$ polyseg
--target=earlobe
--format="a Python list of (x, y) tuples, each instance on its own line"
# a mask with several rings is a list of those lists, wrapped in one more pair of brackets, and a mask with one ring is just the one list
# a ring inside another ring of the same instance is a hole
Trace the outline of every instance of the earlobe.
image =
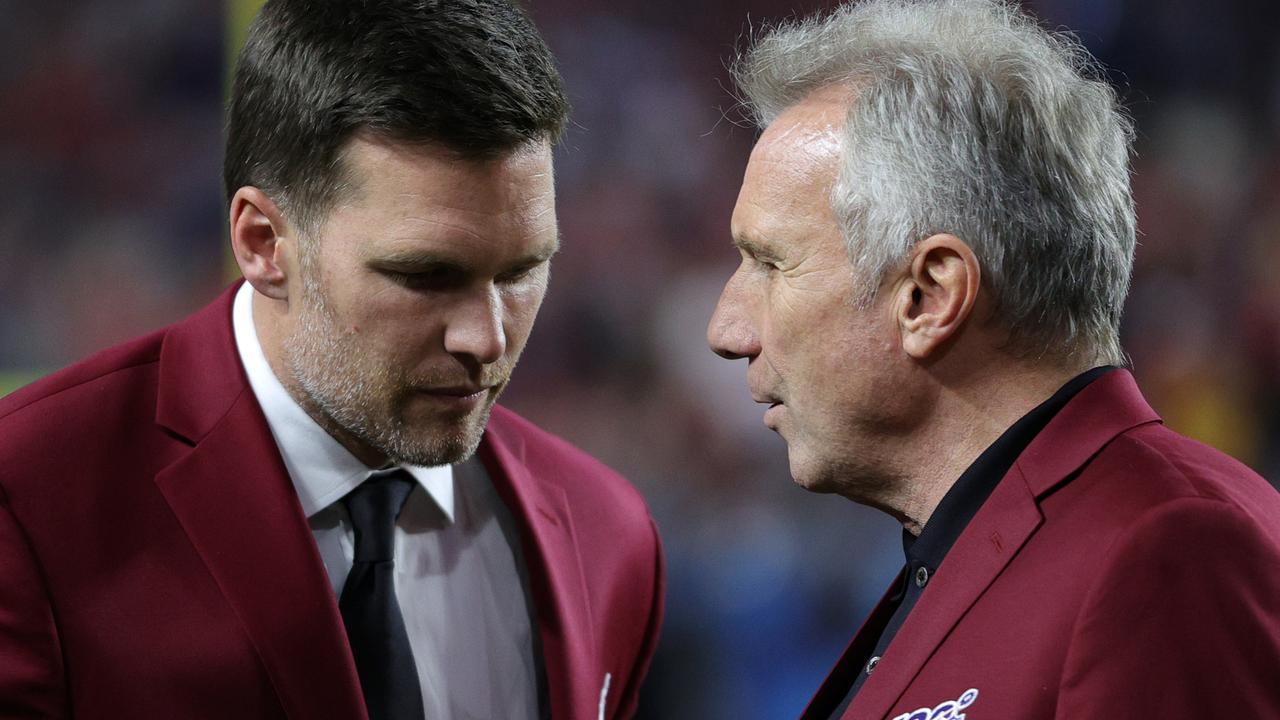
[(961, 332), (972, 312), (981, 286), (980, 266), (971, 248), (961, 238), (948, 234), (936, 234), (917, 244), (901, 288), (898, 309), (898, 318), (904, 351), (920, 361), (934, 356)]
[(260, 293), (268, 297), (283, 300), (288, 299), (288, 278), (287, 247), (291, 232), (277, 205), (260, 189), (246, 185), (236, 192), (230, 203), (230, 238), (235, 259), (246, 280)]

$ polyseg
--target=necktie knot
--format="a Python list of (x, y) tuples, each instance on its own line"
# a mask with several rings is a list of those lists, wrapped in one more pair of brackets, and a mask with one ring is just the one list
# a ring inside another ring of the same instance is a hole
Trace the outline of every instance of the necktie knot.
[(394, 533), (395, 523), (413, 486), (413, 478), (406, 472), (401, 470), (389, 475), (370, 478), (342, 499), (350, 517), (355, 535), (355, 562), (380, 562), (391, 561), (394, 556)]

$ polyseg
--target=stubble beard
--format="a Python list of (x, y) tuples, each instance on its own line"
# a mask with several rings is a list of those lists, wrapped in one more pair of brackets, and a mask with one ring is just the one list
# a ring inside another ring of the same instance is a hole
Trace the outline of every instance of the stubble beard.
[(416, 387), (430, 386), (437, 381), (426, 377), (412, 382), (404, 373), (369, 358), (358, 338), (343, 334), (313, 273), (304, 270), (304, 303), (294, 332), (283, 343), (283, 357), (294, 380), (295, 398), (308, 414), (341, 443), (345, 434), (384, 456), (390, 463), (431, 466), (459, 463), (471, 457), (477, 450), (499, 391), (495, 388), (480, 407), (464, 416), (443, 418), (436, 422), (414, 425), (406, 420), (406, 410)]

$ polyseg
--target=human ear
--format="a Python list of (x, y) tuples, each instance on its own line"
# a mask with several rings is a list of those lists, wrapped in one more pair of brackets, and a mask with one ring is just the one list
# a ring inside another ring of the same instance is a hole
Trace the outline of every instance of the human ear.
[(920, 242), (915, 248), (903, 283), (899, 285), (896, 309), (904, 350), (915, 359), (923, 360), (938, 353), (945, 344), (959, 333), (972, 313), (981, 285), (980, 265), (971, 248), (962, 240), (954, 235), (942, 233), (933, 235)]
[(256, 291), (270, 298), (284, 300), (288, 299), (289, 261), (289, 243), (292, 233), (279, 208), (261, 189), (246, 185), (237, 190), (230, 203), (230, 236), (234, 257), (243, 275)]

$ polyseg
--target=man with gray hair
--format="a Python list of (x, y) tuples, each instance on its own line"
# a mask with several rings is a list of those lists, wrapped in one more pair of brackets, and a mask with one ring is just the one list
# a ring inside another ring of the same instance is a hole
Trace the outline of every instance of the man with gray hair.
[(724, 358), (747, 358), (751, 396), (768, 407), (763, 422), (787, 440), (791, 473), (799, 485), (879, 508), (903, 523), (906, 566), (813, 698), (804, 718), (927, 720), (934, 718), (1280, 717), (1280, 496), (1266, 481), (1233, 459), (1165, 429), (1124, 366), (1118, 335), (1135, 246), (1135, 218), (1129, 183), (1130, 124), (1088, 53), (1069, 37), (1045, 31), (1015, 6), (996, 0), (871, 0), (769, 31), (734, 68), (747, 103), (764, 130), (750, 158), (731, 226), (743, 262), (727, 283), (709, 326), (709, 343)]

